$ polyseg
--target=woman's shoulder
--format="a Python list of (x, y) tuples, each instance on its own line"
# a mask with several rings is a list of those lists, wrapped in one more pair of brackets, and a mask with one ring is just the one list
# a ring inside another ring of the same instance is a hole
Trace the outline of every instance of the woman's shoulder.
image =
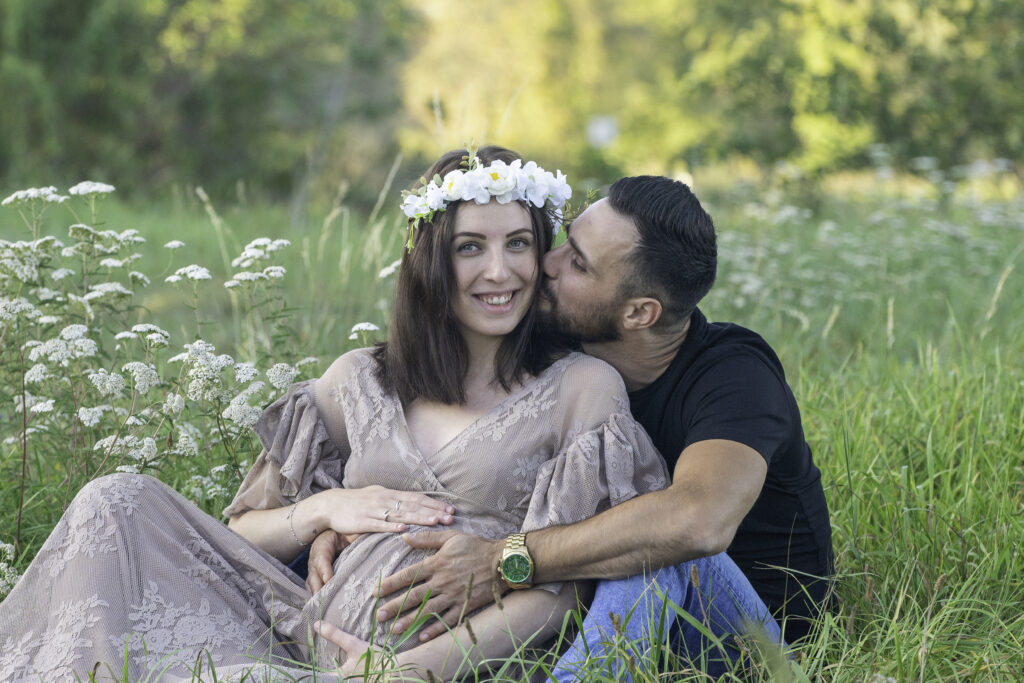
[(328, 405), (327, 397), (334, 396), (354, 379), (361, 381), (363, 377), (374, 377), (373, 371), (376, 362), (373, 355), (374, 348), (359, 348), (347, 352), (335, 359), (322, 375), (314, 384), (314, 392), (316, 396), (318, 405), (322, 407)]
[(375, 362), (373, 354), (375, 349), (367, 347), (351, 350), (336, 358), (322, 375), (320, 381), (330, 384), (339, 382), (349, 377), (353, 373), (372, 367)]
[(563, 394), (578, 392), (588, 393), (593, 392), (603, 392), (625, 396), (626, 392), (622, 377), (615, 368), (606, 362), (593, 356), (574, 351), (559, 359), (548, 369), (552, 377), (561, 387)]

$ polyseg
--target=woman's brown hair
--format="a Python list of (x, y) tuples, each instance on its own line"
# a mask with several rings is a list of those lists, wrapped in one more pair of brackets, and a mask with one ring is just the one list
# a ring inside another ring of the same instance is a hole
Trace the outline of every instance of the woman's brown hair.
[[(404, 404), (418, 398), (449, 404), (465, 404), (464, 380), (468, 369), (468, 351), (452, 308), (456, 284), (451, 251), (456, 215), (463, 202), (451, 202), (445, 210), (435, 214), (433, 222), (421, 221), (415, 232), (412, 249), (404, 252), (398, 274), (392, 318), (387, 340), (374, 350), (378, 375), (385, 388), (395, 392)], [(537, 332), (537, 301), (543, 256), (551, 247), (553, 225), (546, 211), (527, 202), (520, 202), (529, 213), (537, 254), (538, 285), (534, 289), (528, 312), (512, 332), (503, 339), (495, 359), (495, 378), (506, 392), (527, 375), (537, 375), (552, 362), (555, 352)], [(447, 152), (435, 162), (424, 177), (428, 179), (465, 167), (469, 152), (461, 149)], [(499, 160), (509, 163), (522, 157), (513, 151), (495, 146), (479, 148), (476, 153), (483, 165)]]

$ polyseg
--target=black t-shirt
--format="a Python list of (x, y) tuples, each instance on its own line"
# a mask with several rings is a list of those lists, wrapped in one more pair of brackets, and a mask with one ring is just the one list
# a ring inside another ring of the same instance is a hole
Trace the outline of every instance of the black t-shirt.
[(777, 355), (763, 339), (754, 332), (732, 324), (709, 323), (699, 309), (693, 313), (688, 334), (668, 369), (653, 383), (630, 394), (632, 415), (644, 426), (672, 471), (681, 452), (690, 444), (709, 439), (727, 439), (752, 447), (766, 460), (768, 470), (761, 494), (741, 523), (728, 552), (779, 621), (786, 617), (785, 638), (791, 642), (808, 631), (805, 617), (816, 613), (825, 598), (828, 581), (809, 578), (829, 576), (834, 572), (830, 520), (819, 473), (804, 437), (799, 410)]

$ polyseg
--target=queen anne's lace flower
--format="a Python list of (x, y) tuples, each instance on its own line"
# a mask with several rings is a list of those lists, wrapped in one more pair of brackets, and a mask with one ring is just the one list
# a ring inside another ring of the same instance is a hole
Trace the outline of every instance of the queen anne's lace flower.
[(126, 364), (122, 367), (122, 372), (130, 372), (134, 380), (135, 390), (140, 394), (145, 394), (154, 386), (159, 383), (160, 379), (155, 367), (149, 364), (137, 361), (133, 361)]
[(358, 338), (358, 333), (363, 332), (372, 332), (379, 331), (379, 327), (373, 323), (367, 322), (361, 322), (356, 324), (351, 328), (349, 338), (350, 340), (354, 340)]
[(249, 428), (256, 424), (262, 412), (262, 408), (251, 406), (248, 402), (250, 397), (262, 390), (265, 384), (261, 381), (254, 381), (247, 388), (233, 398), (226, 409), (222, 413), (222, 417), (243, 428)]
[[(212, 279), (210, 272), (207, 268), (193, 264), (178, 269), (173, 276), (169, 276), (165, 281), (172, 282), (176, 282), (185, 277), (194, 281)], [(176, 277), (178, 279), (171, 280), (172, 277)]]
[(52, 412), (54, 407), (54, 399), (47, 399), (45, 400), (41, 400), (30, 407), (30, 412), (35, 413), (43, 413)]
[(69, 197), (58, 194), (55, 186), (49, 186), (40, 188), (30, 188), (18, 191), (9, 196), (0, 202), (0, 205), (6, 206), (16, 204), (27, 203), (33, 201), (41, 201), (49, 203), (63, 203)]
[(266, 375), (272, 386), (280, 390), (287, 388), (299, 374), (299, 370), (288, 364), (282, 363), (278, 363), (266, 371)]
[(108, 295), (115, 296), (132, 296), (133, 292), (124, 287), (120, 282), (106, 282), (99, 283), (90, 287), (90, 291), (82, 298), (87, 301), (91, 301)]
[(32, 384), (39, 383), (51, 377), (48, 367), (42, 363), (37, 363), (30, 368), (24, 375), (24, 380), (26, 384)]
[(84, 181), (75, 185), (68, 190), (71, 195), (85, 196), (97, 194), (108, 194), (115, 191), (115, 187), (111, 185), (103, 183), (91, 181)]
[(111, 409), (111, 406), (104, 404), (94, 407), (79, 407), (77, 414), (79, 419), (85, 427), (93, 427), (97, 425), (105, 412)]
[(401, 263), (401, 259), (396, 260), (381, 270), (378, 275), (379, 279), (384, 279), (390, 276), (396, 272)]
[(126, 387), (126, 380), (119, 374), (111, 373), (102, 368), (89, 374), (89, 379), (103, 396), (121, 396)]
[(234, 366), (235, 372), (235, 380), (240, 383), (248, 382), (255, 378), (259, 373), (259, 372), (253, 363), (247, 362), (239, 363)]
[(175, 392), (174, 394), (168, 394), (165, 400), (163, 409), (165, 414), (172, 416), (176, 416), (180, 414), (184, 408), (184, 398)]
[(172, 250), (181, 248), (186, 246), (185, 243), (179, 240), (173, 240), (164, 244), (164, 248), (170, 249)]

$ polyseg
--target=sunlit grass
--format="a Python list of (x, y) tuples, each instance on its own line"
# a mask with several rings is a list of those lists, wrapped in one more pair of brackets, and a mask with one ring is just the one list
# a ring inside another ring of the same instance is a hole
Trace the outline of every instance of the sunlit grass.
[[(778, 351), (802, 410), (806, 435), (821, 471), (832, 516), (838, 573), (838, 614), (824, 616), (814, 639), (799, 646), (793, 680), (880, 681), (1012, 681), (1024, 670), (1024, 564), (1017, 544), (1024, 534), (1024, 298), (1024, 206), (1020, 200), (944, 204), (933, 199), (824, 197), (812, 212), (779, 192), (729, 190), (706, 193), (721, 238), (719, 283), (702, 306), (710, 319), (734, 321), (759, 331)], [(242, 360), (319, 358), (321, 368), (345, 350), (374, 340), (372, 336), (348, 340), (353, 324), (368, 321), (385, 328), (393, 279), (378, 273), (400, 256), (404, 234), (397, 214), (355, 215), (342, 201), (295, 224), (284, 207), (200, 200), (188, 197), (156, 207), (105, 201), (101, 227), (137, 228), (149, 241), (139, 248), (153, 282), (136, 297), (132, 321), (153, 321), (175, 334), (175, 345), (199, 336)], [(80, 484), (83, 469), (56, 449), (32, 452), (30, 468), (38, 477), (27, 490), (23, 528), (26, 544), (13, 566), (22, 570)], [(291, 240), (279, 262), (289, 270), (269, 304), (261, 308), (222, 286), (234, 271), (229, 262), (252, 239), (264, 236)], [(163, 283), (164, 277), (193, 262), (212, 272), (192, 311), (182, 290)], [(633, 680), (655, 680), (660, 669), (686, 680), (682, 662), (640, 662)], [(287, 312), (292, 333), (285, 340), (263, 332), (269, 322), (253, 309)], [(183, 483), (196, 463), (167, 460), (157, 474), (169, 482)], [(0, 467), (9, 482), (20, 472), (19, 450), (8, 445), (0, 453)], [(15, 491), (4, 488), (3, 536), (14, 528)], [(27, 238), (9, 216), (1, 218), (5, 239)], [(47, 229), (63, 238), (68, 221), (53, 210)], [(20, 429), (2, 407), (4, 439)], [(214, 450), (200, 467), (222, 465), (224, 451)], [(595, 669), (590, 680), (621, 680), (622, 669), (615, 675)], [(215, 515), (225, 500), (216, 497), (200, 502)], [(779, 679), (783, 672), (767, 665), (758, 677)], [(174, 238), (187, 246), (174, 252), (161, 246)]]

